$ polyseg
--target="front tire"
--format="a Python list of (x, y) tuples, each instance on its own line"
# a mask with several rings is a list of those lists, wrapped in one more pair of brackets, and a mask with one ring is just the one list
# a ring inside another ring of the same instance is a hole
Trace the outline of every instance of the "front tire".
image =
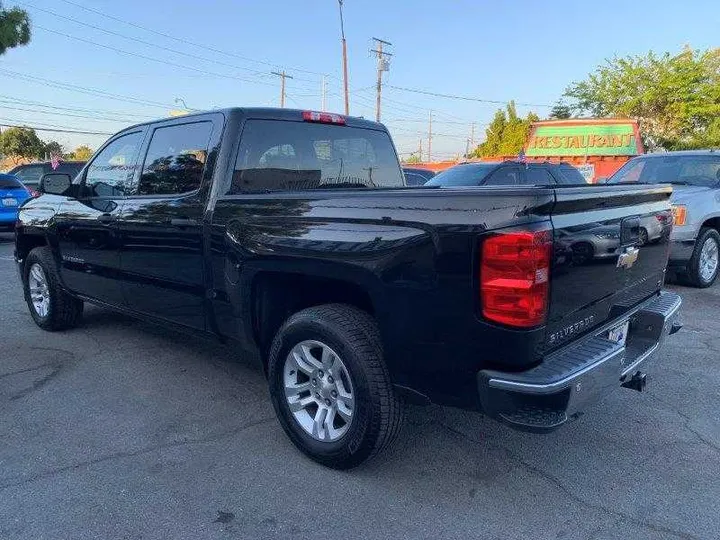
[(69, 329), (75, 327), (80, 321), (83, 309), (83, 302), (64, 291), (61, 286), (57, 266), (49, 247), (39, 247), (32, 249), (26, 258), (23, 268), (23, 279), (24, 293), (31, 315), (38, 326), (44, 330), (53, 331)]
[(268, 361), (268, 375), (272, 402), (283, 429), (294, 444), (312, 459), (326, 466), (338, 469), (347, 469), (357, 466), (389, 446), (396, 438), (402, 424), (403, 414), (402, 406), (392, 387), (388, 371), (383, 359), (382, 345), (377, 325), (369, 314), (349, 305), (329, 304), (303, 310), (291, 316), (278, 331), (271, 348)]
[(700, 288), (706, 288), (712, 286), (716, 280), (720, 269), (720, 234), (717, 230), (710, 228), (702, 228), (696, 242), (693, 254), (688, 265), (687, 272), (688, 279), (691, 285)]

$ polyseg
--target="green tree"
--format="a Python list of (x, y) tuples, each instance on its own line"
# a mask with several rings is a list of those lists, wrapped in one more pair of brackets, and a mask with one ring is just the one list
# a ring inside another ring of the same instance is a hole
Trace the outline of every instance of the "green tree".
[(521, 151), (527, 140), (531, 123), (539, 120), (538, 116), (531, 112), (525, 119), (518, 116), (515, 104), (512, 100), (507, 106), (505, 110), (499, 109), (486, 130), (486, 139), (468, 157), (483, 157), (516, 155)]
[(82, 161), (87, 161), (93, 155), (94, 151), (86, 145), (81, 145), (76, 148), (70, 155), (70, 159)]
[(720, 115), (720, 48), (697, 52), (687, 47), (676, 56), (668, 53), (659, 56), (651, 52), (646, 55), (612, 59), (600, 66), (583, 81), (572, 83), (565, 92), (565, 96), (573, 101), (572, 109), (581, 114), (589, 114), (599, 117), (629, 117), (639, 121), (642, 138), (649, 149), (667, 149), (696, 148), (720, 145), (720, 127), (717, 122)]
[(549, 117), (551, 119), (568, 119), (572, 117), (572, 110), (570, 106), (566, 104), (563, 100), (559, 100), (552, 108)]
[(33, 129), (21, 127), (12, 127), (5, 130), (0, 136), (0, 151), (4, 155), (12, 160), (14, 164), (18, 164), (22, 159), (33, 159), (41, 157), (44, 151), (44, 145)]
[(49, 158), (53, 156), (58, 156), (62, 157), (64, 152), (63, 146), (56, 141), (48, 141), (44, 143), (43, 154)]
[(0, 55), (4, 54), (8, 49), (29, 43), (31, 36), (30, 20), (26, 11), (18, 8), (14, 8), (7, 10), (2, 8), (2, 4), (0, 1)]
[(421, 163), (421, 159), (419, 155), (415, 153), (413, 153), (403, 160), (403, 163), (408, 164), (414, 164)]

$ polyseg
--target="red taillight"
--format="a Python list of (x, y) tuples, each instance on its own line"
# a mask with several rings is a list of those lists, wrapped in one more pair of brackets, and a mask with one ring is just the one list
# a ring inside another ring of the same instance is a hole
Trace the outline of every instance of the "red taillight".
[(344, 116), (339, 115), (331, 113), (318, 112), (312, 111), (303, 111), (302, 116), (304, 121), (311, 122), (344, 125), (346, 124), (346, 120)]
[(549, 290), (549, 276), (552, 254), (552, 235), (548, 230), (537, 232), (511, 232), (492, 236), (483, 241), (480, 271), (480, 287), (482, 314), (488, 320), (516, 327), (527, 328), (544, 324), (547, 314)]

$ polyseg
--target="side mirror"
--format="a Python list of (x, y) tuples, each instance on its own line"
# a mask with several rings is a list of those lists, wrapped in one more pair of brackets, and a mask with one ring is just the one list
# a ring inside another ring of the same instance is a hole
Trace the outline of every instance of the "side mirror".
[(72, 184), (72, 180), (69, 174), (62, 173), (47, 173), (42, 176), (39, 185), (39, 192), (44, 193), (58, 195), (66, 194)]

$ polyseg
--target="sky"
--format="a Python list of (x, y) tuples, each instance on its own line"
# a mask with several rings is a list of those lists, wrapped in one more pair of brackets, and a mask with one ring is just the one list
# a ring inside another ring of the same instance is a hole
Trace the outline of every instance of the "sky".
[[(48, 128), (98, 132), (94, 135), (37, 131), (44, 140), (57, 140), (69, 150), (83, 143), (96, 149), (109, 135), (131, 124), (168, 115), (170, 110), (185, 107), (201, 110), (229, 106), (279, 106), (280, 79), (270, 72), (283, 70), (294, 79), (287, 79), (286, 107), (320, 110), (323, 76), (327, 79), (327, 110), (343, 112), (338, 0), (283, 0), (252, 2), (235, 0), (175, 1), (129, 0), (5, 0), (5, 7), (18, 6), (30, 12), (34, 32), (29, 46), (10, 50), (0, 58), (0, 124), (22, 124)], [(429, 116), (433, 117), (432, 158), (441, 159), (464, 153), (474, 122), (476, 143), (482, 140), (486, 125), (502, 102), (516, 100), (520, 114), (533, 111), (543, 118), (571, 82), (581, 80), (610, 57), (679, 50), (687, 44), (698, 50), (719, 46), (720, 10), (717, 0), (565, 2), (456, 0), (432, 1), (343, 0), (348, 54), (351, 114), (374, 119), (376, 70), (373, 36), (392, 43), (389, 71), (384, 73), (382, 121), (389, 127), (401, 156), (417, 150), (421, 144), (426, 159)], [(400, 88), (468, 97), (473, 101), (425, 95)]]

